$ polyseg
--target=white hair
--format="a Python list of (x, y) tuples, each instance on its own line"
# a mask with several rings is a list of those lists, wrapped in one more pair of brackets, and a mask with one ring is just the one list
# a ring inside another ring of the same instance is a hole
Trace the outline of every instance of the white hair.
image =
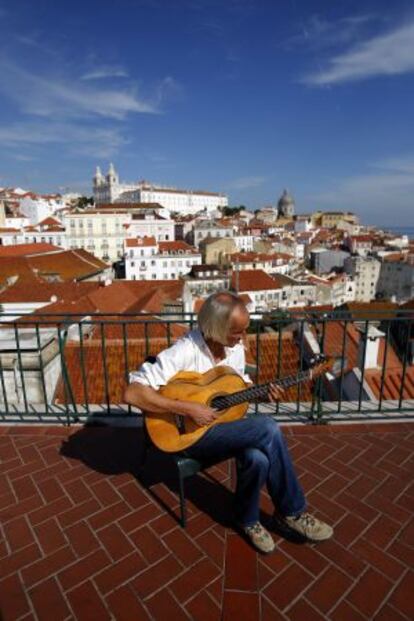
[(225, 346), (231, 318), (233, 312), (236, 307), (242, 308), (247, 312), (246, 306), (238, 295), (229, 291), (219, 291), (209, 296), (204, 302), (198, 314), (198, 325), (205, 339), (210, 339)]

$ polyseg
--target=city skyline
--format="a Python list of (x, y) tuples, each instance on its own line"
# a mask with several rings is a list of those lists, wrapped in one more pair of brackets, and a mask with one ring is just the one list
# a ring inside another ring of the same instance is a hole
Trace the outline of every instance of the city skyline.
[(289, 187), (295, 197), (298, 213), (322, 209), (345, 209), (357, 212), (365, 223), (384, 225), (411, 225), (414, 190), (414, 146), (408, 133), (413, 102), (414, 40), (414, 14), (407, 1), (355, 3), (333, 8), (328, 2), (289, 2), (281, 9), (268, 2), (233, 1), (223, 4), (210, 0), (171, 2), (122, 0), (115, 8), (108, 3), (72, 3), (70, 11), (43, 0), (34, 7), (25, 2), (13, 7), (0, 2), (0, 22), (8, 35), (1, 45), (2, 86), (0, 96), (3, 113), (0, 128), (0, 185), (18, 185), (39, 191), (77, 190), (92, 195), (91, 177), (97, 164), (106, 169), (113, 159), (124, 180), (146, 179), (161, 184), (226, 192), (232, 204), (246, 204), (251, 210), (276, 201), (284, 187)]

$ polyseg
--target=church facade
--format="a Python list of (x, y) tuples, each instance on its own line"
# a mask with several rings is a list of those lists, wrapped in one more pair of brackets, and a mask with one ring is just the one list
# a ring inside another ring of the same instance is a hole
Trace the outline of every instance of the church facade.
[(98, 166), (92, 183), (95, 205), (120, 202), (125, 203), (158, 203), (171, 212), (177, 212), (184, 215), (193, 214), (203, 211), (212, 212), (219, 208), (228, 206), (228, 197), (224, 194), (204, 191), (180, 190), (175, 188), (156, 186), (144, 181), (133, 184), (120, 183), (118, 174), (111, 163), (107, 174), (103, 175)]

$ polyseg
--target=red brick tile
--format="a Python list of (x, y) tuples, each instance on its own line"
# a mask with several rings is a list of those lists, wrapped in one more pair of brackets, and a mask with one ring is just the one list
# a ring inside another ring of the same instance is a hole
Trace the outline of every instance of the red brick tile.
[(339, 496), (335, 499), (335, 502), (329, 499), (325, 495), (321, 494), (317, 489), (309, 493), (307, 499), (312, 506), (316, 508), (316, 513), (322, 511), (327, 517), (330, 521), (334, 523), (339, 520), (343, 517), (345, 512), (343, 507), (336, 502)]
[(259, 604), (259, 596), (257, 593), (226, 591), (225, 590), (223, 602), (223, 612), (222, 621), (233, 621), (237, 618), (237, 621), (259, 621), (260, 617)]
[(114, 618), (117, 621), (150, 621), (149, 615), (143, 605), (129, 586), (122, 586), (108, 595), (106, 599), (107, 605)]
[(65, 619), (71, 614), (65, 600), (62, 595), (55, 579), (52, 577), (34, 587), (29, 593), (30, 598), (35, 609), (38, 621), (48, 621), (52, 620), (57, 621)]
[(73, 506), (70, 500), (66, 497), (61, 497), (44, 506), (29, 512), (28, 517), (32, 525), (37, 525), (52, 517), (54, 517), (65, 511), (69, 510)]
[(414, 572), (412, 571), (406, 574), (389, 599), (389, 603), (391, 604), (409, 618), (414, 619), (414, 601), (413, 597), (414, 589)]
[(292, 563), (292, 559), (283, 552), (281, 547), (277, 547), (273, 554), (260, 557), (260, 562), (263, 562), (275, 575), (279, 575), (283, 571)]
[(57, 575), (59, 582), (64, 590), (67, 591), (87, 579), (94, 577), (96, 574), (110, 565), (110, 560), (107, 554), (103, 550), (99, 549), (86, 556), (62, 570)]
[(382, 513), (388, 516), (392, 519), (399, 522), (401, 524), (405, 524), (410, 519), (411, 515), (409, 511), (381, 496), (376, 494), (366, 497), (366, 503), (375, 508)]
[(58, 520), (61, 526), (65, 528), (74, 524), (95, 514), (101, 509), (100, 505), (96, 499), (90, 497), (90, 499), (62, 513), (58, 516)]
[(29, 512), (43, 507), (43, 501), (39, 493), (36, 495), (16, 503), (13, 495), (13, 504), (6, 505), (3, 498), (1, 507), (5, 507), (0, 511), (0, 522), (4, 524), (8, 521), (25, 514)]
[(408, 568), (414, 566), (414, 549), (409, 546), (407, 546), (401, 541), (397, 539), (387, 548), (387, 553), (391, 555), (395, 558), (399, 560), (400, 562), (405, 563)]
[(67, 528), (64, 531), (69, 542), (78, 557), (81, 557), (86, 555), (97, 549), (100, 545), (99, 541), (86, 522), (79, 522), (74, 525)]
[(333, 538), (328, 541), (325, 541), (318, 546), (319, 552), (339, 568), (346, 572), (351, 577), (355, 579), (362, 573), (367, 566), (366, 563), (354, 555), (349, 551), (338, 543)]
[(11, 621), (17, 619), (30, 611), (26, 594), (17, 574), (14, 574), (0, 581), (0, 609), (3, 621)]
[(146, 604), (151, 614), (152, 618), (156, 621), (163, 621), (166, 617), (166, 611), (168, 611), (168, 621), (189, 621), (189, 617), (181, 606), (176, 601), (169, 591), (167, 589), (163, 589), (147, 600)]
[(414, 546), (414, 518), (401, 532), (399, 535), (399, 539), (404, 543), (407, 545)]
[(346, 547), (347, 547), (367, 529), (367, 523), (356, 515), (352, 513), (347, 513), (339, 523), (335, 524), (335, 536), (336, 540)]
[(307, 588), (312, 581), (312, 577), (296, 563), (291, 565), (270, 584), (263, 592), (270, 601), (283, 611), (301, 592)]
[(56, 479), (57, 478), (53, 477), (48, 479), (37, 482), (37, 486), (46, 502), (50, 502), (62, 496), (65, 496), (65, 491)]
[(125, 533), (127, 534), (151, 522), (156, 518), (161, 515), (162, 511), (159, 506), (151, 502), (137, 510), (135, 510), (119, 520), (118, 519), (118, 524)]
[(37, 494), (37, 490), (30, 476), (28, 475), (19, 478), (13, 481), (12, 484), (18, 500), (22, 500), (31, 496)]
[(269, 582), (275, 578), (275, 574), (263, 563), (262, 564), (261, 559), (258, 559), (258, 589), (260, 590), (264, 588)]
[(382, 607), (378, 614), (375, 617), (374, 621), (406, 621), (407, 617), (401, 614), (390, 605), (386, 603), (386, 605)]
[(145, 568), (145, 562), (139, 553), (133, 551), (133, 553), (114, 563), (95, 577), (95, 582), (100, 592), (104, 595), (121, 584), (133, 578)]
[(115, 524), (111, 524), (105, 528), (101, 529), (99, 533), (99, 539), (113, 560), (118, 560), (121, 558), (134, 551), (134, 547), (119, 527)]
[(156, 562), (169, 554), (169, 551), (162, 542), (159, 537), (155, 535), (153, 531), (147, 526), (143, 526), (143, 527), (135, 531), (129, 535), (131, 540), (133, 541), (136, 547), (148, 562), (150, 564)]
[(366, 615), (371, 619), (387, 597), (392, 587), (392, 583), (380, 573), (370, 567), (359, 579), (357, 583), (347, 595), (346, 599), (359, 611)]
[(229, 534), (227, 538), (225, 566), (225, 589), (230, 589), (244, 591), (256, 591), (258, 583), (257, 572), (257, 552), (243, 539), (237, 535)]
[(198, 546), (200, 546), (205, 554), (221, 569), (223, 567), (225, 552), (225, 537), (223, 540), (217, 533), (217, 529), (210, 529), (200, 536), (195, 540)]
[(310, 603), (302, 598), (296, 602), (286, 613), (287, 616), (290, 621), (302, 621), (306, 619), (306, 621), (325, 621), (326, 619), (325, 615), (320, 614)]
[(131, 585), (140, 598), (145, 598), (151, 595), (152, 593), (176, 578), (182, 571), (182, 567), (171, 554), (145, 570), (136, 578), (132, 580)]
[(12, 520), (11, 520), (3, 525), (6, 539), (10, 547), (12, 552), (24, 547), (34, 542), (34, 537), (32, 532), (25, 517), (23, 516)]
[[(177, 518), (173, 516), (168, 513), (164, 513), (151, 521), (151, 528), (157, 533), (162, 536), (175, 528), (179, 528)], [(194, 533), (189, 533), (187, 524), (186, 532), (194, 536)], [(194, 521), (193, 519), (189, 520), (189, 524)]]
[(73, 552), (69, 546), (65, 546), (46, 557), (36, 561), (30, 565), (22, 569), (22, 575), (23, 581), (26, 587), (29, 587), (38, 582), (47, 578), (71, 563), (76, 559)]
[(118, 492), (129, 505), (130, 505), (131, 509), (136, 509), (141, 507), (148, 503), (149, 499), (147, 495), (143, 492), (139, 485), (137, 481), (132, 481), (124, 485), (123, 485), (117, 489)]
[(49, 554), (67, 544), (67, 540), (64, 535), (61, 529), (54, 518), (52, 518), (33, 527), (44, 554)]
[(329, 564), (325, 557), (320, 554), (318, 550), (313, 547), (309, 544), (294, 544), (285, 540), (280, 543), (280, 549), (284, 552), (289, 555), (292, 560), (298, 563), (316, 577), (323, 571), (324, 571)]
[(224, 581), (224, 577), (221, 573), (218, 578), (210, 583), (206, 588), (206, 590), (209, 594), (217, 603), (221, 607), (222, 600), (223, 596)]
[(262, 595), (260, 597), (260, 606), (261, 614), (260, 621), (286, 621), (287, 617), (283, 613), (278, 610), (271, 604), (267, 598)]
[(343, 506), (346, 510), (355, 514), (360, 518), (368, 522), (372, 521), (379, 515), (379, 511), (371, 506), (360, 500), (353, 495), (346, 492), (342, 492), (336, 496), (335, 501)]
[(363, 537), (353, 544), (351, 551), (375, 568), (384, 573), (388, 577), (393, 580), (398, 580), (406, 568), (387, 552), (377, 547)]
[(379, 484), (378, 480), (374, 478), (370, 477), (363, 473), (354, 481), (350, 485), (346, 487), (346, 493), (350, 494), (361, 500), (362, 500), (376, 488)]
[(186, 529), (187, 533), (192, 537), (196, 538), (205, 531), (214, 526), (215, 526), (215, 522), (211, 516), (205, 513), (201, 513), (193, 517), (188, 521)]
[(396, 536), (401, 529), (401, 525), (385, 515), (380, 515), (376, 521), (372, 524), (364, 534), (364, 538), (378, 547), (385, 549)]
[(90, 621), (96, 619), (100, 621), (110, 620), (110, 615), (92, 582), (88, 581), (80, 585), (74, 589), (68, 592), (67, 596), (75, 617), (77, 621)]
[(342, 597), (346, 590), (351, 586), (352, 582), (351, 578), (335, 567), (330, 566), (312, 585), (306, 593), (306, 597), (312, 605), (323, 613), (327, 613)]
[[(175, 529), (163, 537), (163, 542), (174, 554), (183, 565), (187, 567), (195, 563), (203, 554), (199, 548), (193, 543), (192, 539), (185, 534), (182, 529)], [(222, 549), (224, 546), (220, 539), (212, 533), (212, 537), (219, 541)], [(201, 543), (199, 538), (196, 543)], [(214, 542), (212, 545), (214, 548)]]
[(192, 621), (221, 621), (221, 609), (213, 599), (208, 595), (206, 591), (202, 591), (187, 603), (186, 608), (188, 613)]
[(81, 478), (64, 484), (64, 488), (66, 492), (70, 497), (72, 501), (75, 506), (85, 502), (91, 499), (91, 493), (89, 489)]
[(0, 560), (0, 576), (5, 577), (31, 564), (42, 556), (39, 546), (35, 543), (34, 543), (14, 553), (10, 556), (7, 556)]
[(330, 612), (330, 618), (333, 621), (366, 621), (366, 617), (362, 615), (346, 601), (342, 600), (339, 604), (334, 610)]
[(104, 508), (88, 518), (88, 522), (93, 531), (99, 530), (99, 529), (104, 527), (108, 524), (123, 517), (131, 511), (130, 507), (126, 503), (122, 501), (110, 507)]
[(169, 587), (179, 601), (184, 602), (206, 586), (216, 578), (219, 572), (216, 566), (208, 559), (202, 559), (194, 565), (186, 570), (184, 573), (171, 583)]
[(114, 504), (120, 501), (121, 497), (116, 491), (112, 485), (107, 481), (101, 481), (91, 486), (90, 490), (96, 497), (102, 506), (109, 506)]

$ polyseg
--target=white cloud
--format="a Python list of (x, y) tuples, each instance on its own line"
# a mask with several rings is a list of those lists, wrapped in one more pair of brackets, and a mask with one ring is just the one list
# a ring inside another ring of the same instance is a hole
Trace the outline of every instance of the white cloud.
[[(78, 124), (66, 123), (23, 122), (5, 126), (0, 126), (0, 145), (13, 149), (17, 149), (20, 156), (22, 150), (51, 145), (58, 145), (64, 154), (75, 155), (82, 155), (94, 158), (96, 157), (107, 158), (117, 153), (121, 147), (128, 143), (119, 130), (111, 128), (83, 127)], [(23, 157), (30, 157), (30, 155), (23, 154)]]
[(307, 198), (315, 208), (332, 208), (347, 209), (358, 213), (367, 221), (381, 225), (404, 224), (412, 223), (412, 215), (414, 211), (414, 155), (386, 159), (373, 164), (367, 173), (338, 180), (335, 186), (321, 192), (312, 195)]
[(300, 81), (312, 85), (324, 85), (364, 79), (382, 75), (396, 75), (414, 71), (414, 21), (399, 27), (389, 32), (352, 45), (347, 51), (332, 58), (325, 69), (307, 75)]
[(301, 27), (301, 32), (292, 36), (282, 43), (283, 48), (289, 50), (298, 47), (306, 46), (312, 49), (318, 49), (328, 48), (334, 46), (349, 44), (357, 38), (361, 36), (362, 31), (371, 23), (378, 20), (377, 16), (369, 14), (364, 14), (344, 17), (334, 21), (329, 21), (325, 18), (315, 14), (310, 17)]
[(81, 76), (81, 80), (92, 80), (114, 78), (125, 78), (129, 77), (128, 72), (123, 68), (119, 66), (101, 66), (93, 69)]
[(228, 183), (227, 186), (230, 189), (238, 190), (242, 190), (261, 186), (265, 181), (267, 177), (261, 176), (244, 176), (246, 177), (241, 177), (234, 180)]
[(131, 85), (129, 89), (101, 88), (93, 87), (80, 81), (67, 79), (58, 79), (48, 76), (40, 76), (25, 70), (11, 63), (5, 61), (0, 64), (1, 75), (0, 87), (6, 95), (12, 97), (18, 104), (22, 112), (43, 117), (66, 118), (80, 118), (103, 117), (121, 120), (131, 113), (158, 113), (158, 102), (152, 102), (139, 96), (135, 85)]

